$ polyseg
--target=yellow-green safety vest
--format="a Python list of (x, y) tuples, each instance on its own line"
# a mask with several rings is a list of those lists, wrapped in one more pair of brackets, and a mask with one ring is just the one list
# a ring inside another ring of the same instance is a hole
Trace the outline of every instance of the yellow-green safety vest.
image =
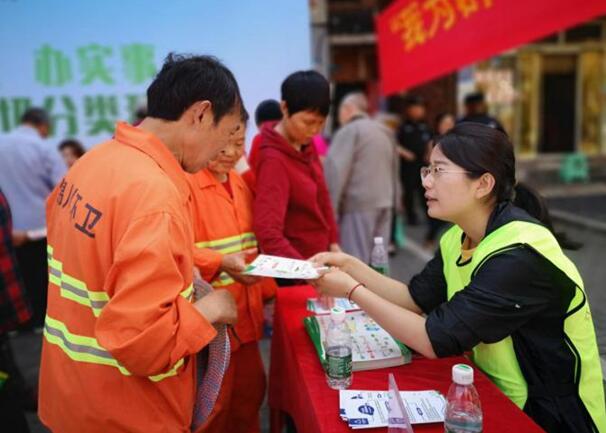
[[(601, 366), (594, 327), (581, 276), (576, 267), (564, 254), (556, 239), (548, 229), (536, 223), (520, 221), (512, 221), (498, 228), (483, 239), (474, 252), (470, 262), (463, 266), (458, 266), (456, 262), (460, 255), (463, 232), (460, 227), (454, 226), (443, 235), (440, 241), (440, 248), (443, 261), (443, 270), (447, 286), (447, 296), (449, 300), (459, 291), (464, 289), (470, 282), (475, 272), (490, 258), (500, 253), (527, 245), (549, 261), (566, 275), (576, 286), (576, 290), (568, 309), (564, 324), (564, 329), (569, 347), (576, 360), (577, 370), (582, 366), (578, 380), (578, 392), (593, 421), (599, 432), (606, 433), (606, 409)], [(528, 387), (517, 360), (511, 337), (507, 337), (500, 341), (490, 344), (479, 343), (472, 351), (472, 361), (522, 410), (528, 398)]]

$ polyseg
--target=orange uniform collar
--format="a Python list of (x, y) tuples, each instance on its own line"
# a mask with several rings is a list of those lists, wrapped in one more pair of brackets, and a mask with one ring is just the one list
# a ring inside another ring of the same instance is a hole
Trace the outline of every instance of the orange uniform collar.
[(185, 176), (185, 172), (174, 156), (163, 142), (153, 134), (131, 125), (125, 122), (118, 122), (116, 128), (115, 139), (120, 142), (135, 148), (150, 156), (162, 169), (169, 177), (176, 186), (183, 197), (187, 200), (190, 196), (190, 190)]

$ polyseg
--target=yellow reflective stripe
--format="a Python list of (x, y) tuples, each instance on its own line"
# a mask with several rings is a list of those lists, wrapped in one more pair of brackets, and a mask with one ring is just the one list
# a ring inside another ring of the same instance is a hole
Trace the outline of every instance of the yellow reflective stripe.
[(223, 254), (230, 254), (239, 252), (243, 250), (243, 246), (242, 243), (238, 243), (238, 244), (222, 248), (222, 249), (218, 251), (221, 252)]
[[(70, 332), (65, 324), (47, 315), (43, 332), (44, 336), (49, 343), (60, 347), (67, 356), (71, 359), (78, 362), (85, 362), (115, 367), (123, 374), (127, 376), (132, 374), (118, 362), (108, 351), (101, 347), (95, 338), (74, 334)], [(169, 377), (177, 375), (179, 368), (185, 364), (183, 358), (178, 361), (175, 364), (168, 372), (148, 377), (150, 381), (157, 382)]]
[(48, 342), (61, 348), (66, 355), (74, 361), (98, 364), (115, 367), (123, 374), (127, 376), (131, 374), (113, 358), (110, 353), (101, 347), (98, 343), (95, 338), (72, 334), (62, 322), (52, 318), (47, 315), (45, 320), (44, 335)]
[(181, 296), (188, 300), (190, 300), (192, 299), (193, 291), (194, 291), (193, 282), (190, 286), (181, 292), (180, 295)]
[(235, 280), (228, 274), (224, 272), (222, 272), (219, 276), (212, 281), (211, 285), (216, 288), (223, 287), (230, 285), (235, 283)]
[(247, 232), (240, 235), (233, 236), (226, 238), (215, 240), (198, 242), (194, 245), (198, 248), (209, 248), (224, 254), (228, 254), (242, 251), (243, 249), (257, 246), (255, 234), (251, 232)]
[(240, 240), (243, 235), (244, 234), (240, 235), (237, 235), (225, 238), (208, 241), (204, 241), (196, 243), (196, 246), (200, 248), (204, 248), (215, 247), (223, 245), (227, 243), (230, 243), (234, 241)]
[(182, 357), (173, 367), (173, 368), (166, 373), (148, 377), (151, 381), (156, 382), (160, 381), (168, 377), (170, 377), (174, 376), (178, 374), (178, 369), (182, 366), (184, 365), (184, 360)]
[(49, 281), (53, 284), (57, 285), (60, 289), (60, 296), (78, 303), (91, 309), (95, 317), (98, 317), (102, 309), (109, 301), (109, 297), (106, 292), (100, 291), (91, 291), (84, 282), (73, 277), (63, 272), (63, 266), (60, 261), (53, 257), (53, 249), (49, 244), (47, 247), (49, 271)]
[(250, 240), (243, 243), (243, 249), (253, 248), (257, 247), (258, 243), (257, 243), (256, 239), (252, 239), (254, 240)]
[(243, 245), (243, 249), (249, 248), (257, 246), (257, 242), (256, 237), (253, 233), (245, 233), (243, 236), (242, 241)]

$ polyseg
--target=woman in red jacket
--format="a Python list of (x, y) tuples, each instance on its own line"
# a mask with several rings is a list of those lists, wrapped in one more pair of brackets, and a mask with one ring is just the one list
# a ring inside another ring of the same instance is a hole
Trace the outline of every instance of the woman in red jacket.
[(279, 122), (267, 123), (262, 127), (258, 159), (255, 169), (257, 178), (254, 208), (254, 228), (262, 253), (300, 259), (306, 259), (319, 252), (327, 250), (338, 251), (338, 235), (333, 212), (320, 161), (311, 139), (322, 130), (330, 107), (329, 83), (322, 75), (314, 71), (300, 71), (292, 74), (285, 79), (281, 87), (281, 109), (284, 117)]

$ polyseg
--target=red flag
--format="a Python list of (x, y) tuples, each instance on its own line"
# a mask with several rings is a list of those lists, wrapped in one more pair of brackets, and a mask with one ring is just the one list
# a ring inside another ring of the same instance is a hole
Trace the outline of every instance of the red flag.
[(383, 94), (389, 94), (409, 88), (455, 70), (463, 66), (592, 18), (606, 13), (606, 0), (398, 0), (378, 16), (377, 23), (379, 62)]

